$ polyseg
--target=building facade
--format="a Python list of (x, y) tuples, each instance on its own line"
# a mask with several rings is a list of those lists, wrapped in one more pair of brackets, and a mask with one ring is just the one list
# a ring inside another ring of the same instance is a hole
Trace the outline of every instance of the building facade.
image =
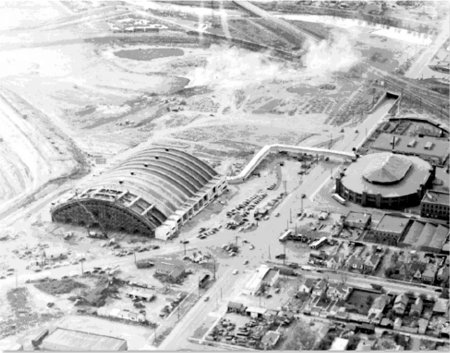
[(421, 201), (420, 208), (421, 216), (423, 217), (440, 219), (448, 221), (449, 220), (450, 200), (449, 193), (447, 192), (436, 191), (428, 190), (424, 196)]

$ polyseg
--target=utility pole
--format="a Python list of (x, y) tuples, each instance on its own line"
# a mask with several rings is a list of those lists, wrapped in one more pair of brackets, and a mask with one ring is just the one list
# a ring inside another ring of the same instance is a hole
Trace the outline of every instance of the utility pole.
[(214, 257), (213, 258), (213, 278), (215, 282), (216, 279), (216, 261)]
[(283, 180), (284, 190), (285, 196), (287, 193), (287, 180)]
[(290, 229), (289, 228), (289, 220), (287, 220), (287, 223), (286, 230)]
[(135, 251), (133, 252), (134, 258), (134, 262), (136, 265), (137, 261), (136, 256), (136, 252)]
[(270, 245), (268, 247), (268, 258), (270, 261), (271, 258)]
[(186, 244), (187, 243), (183, 242), (184, 250), (184, 255), (186, 255)]
[(292, 210), (290, 207), (290, 222), (292, 225)]
[(238, 245), (238, 237), (240, 236), (236, 235), (235, 240), (235, 244), (237, 248)]

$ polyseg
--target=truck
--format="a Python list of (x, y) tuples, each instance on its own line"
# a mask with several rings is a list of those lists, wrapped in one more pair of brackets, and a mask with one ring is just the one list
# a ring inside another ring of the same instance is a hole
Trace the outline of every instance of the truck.
[(154, 266), (154, 260), (150, 259), (141, 259), (136, 261), (136, 266), (138, 269), (145, 268), (149, 268)]
[(209, 279), (210, 279), (210, 275), (208, 274), (204, 274), (199, 281), (199, 285), (198, 283), (199, 288), (205, 288), (208, 283)]

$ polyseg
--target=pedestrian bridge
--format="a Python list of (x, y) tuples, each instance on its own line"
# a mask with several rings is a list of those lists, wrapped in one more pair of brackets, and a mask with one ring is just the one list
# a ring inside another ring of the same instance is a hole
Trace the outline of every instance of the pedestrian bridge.
[(322, 148), (310, 147), (292, 145), (276, 144), (271, 145), (267, 145), (257, 152), (255, 155), (239, 174), (227, 178), (228, 183), (233, 184), (241, 183), (245, 181), (251, 174), (255, 169), (270, 153), (279, 152), (307, 153), (330, 157), (337, 157), (347, 159), (353, 158), (356, 154), (347, 152)]

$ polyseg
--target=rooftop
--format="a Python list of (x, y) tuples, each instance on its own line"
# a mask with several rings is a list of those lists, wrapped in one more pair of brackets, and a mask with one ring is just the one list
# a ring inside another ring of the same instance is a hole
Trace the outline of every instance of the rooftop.
[(392, 142), (395, 137), (394, 151), (407, 154), (412, 153), (419, 155), (430, 157), (437, 157), (443, 160), (447, 158), (448, 154), (449, 144), (449, 140), (430, 137), (407, 136), (384, 133), (381, 133), (371, 146), (373, 149), (385, 151), (392, 151)]
[(405, 229), (410, 221), (408, 218), (400, 217), (392, 215), (386, 214), (382, 217), (376, 228), (377, 231), (394, 233), (398, 234), (402, 234)]
[(367, 213), (358, 212), (350, 211), (346, 217), (345, 221), (349, 223), (359, 223), (363, 224), (367, 223), (370, 218), (371, 218), (371, 214)]
[(127, 346), (127, 342), (123, 339), (110, 336), (101, 335), (93, 333), (68, 329), (58, 327), (44, 339), (42, 346), (43, 350), (49, 350), (66, 351), (70, 350), (75, 351), (93, 351), (97, 350), (106, 351), (113, 351), (126, 350)]
[(449, 233), (449, 228), (445, 226), (441, 225), (437, 225), (430, 223), (425, 223), (418, 221), (414, 221), (402, 241), (402, 243), (409, 246), (420, 247), (426, 247), (435, 249), (438, 251), (440, 251), (445, 243), (447, 237)]
[[(384, 163), (378, 175), (373, 168), (370, 174), (367, 169), (369, 166), (376, 165), (379, 167), (380, 163), (389, 159), (392, 154), (387, 151), (382, 153), (369, 154), (361, 157), (356, 161), (347, 167), (341, 180), (344, 187), (359, 194), (364, 192), (374, 195), (380, 194), (384, 197), (396, 197), (414, 194), (419, 189), (421, 184), (425, 184), (429, 177), (432, 169), (431, 165), (419, 157), (411, 156), (396, 156), (399, 158), (408, 160), (411, 164), (405, 175), (401, 176), (396, 172), (393, 171), (394, 162)], [(368, 179), (362, 175), (369, 175)], [(387, 182), (391, 179), (391, 183)], [(398, 160), (397, 158), (391, 161)]]
[(249, 280), (245, 288), (248, 291), (257, 291), (261, 285), (261, 283), (264, 277), (270, 270), (270, 268), (266, 265), (262, 265), (257, 269), (256, 269), (253, 275)]
[(422, 200), (422, 202), (434, 203), (436, 204), (449, 205), (450, 203), (450, 194), (445, 192), (438, 191), (428, 190), (424, 196)]
[(411, 167), (412, 163), (410, 160), (405, 157), (387, 153), (380, 153), (375, 155), (370, 164), (366, 166), (363, 172), (363, 177), (368, 181), (372, 183), (383, 184), (390, 184), (395, 183), (403, 179), (406, 175)]
[(347, 348), (349, 340), (344, 338), (336, 337), (333, 342), (329, 350), (332, 351), (343, 351)]

